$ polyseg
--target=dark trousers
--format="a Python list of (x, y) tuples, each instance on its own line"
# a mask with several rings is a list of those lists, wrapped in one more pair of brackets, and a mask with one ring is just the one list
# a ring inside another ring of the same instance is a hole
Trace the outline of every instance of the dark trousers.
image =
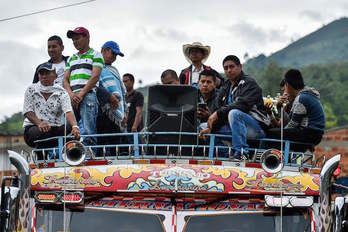
[[(119, 133), (121, 132), (120, 127), (117, 125), (106, 116), (102, 115), (97, 117), (97, 132), (98, 134)], [(102, 137), (98, 137), (98, 145), (112, 145), (121, 144), (122, 140), (122, 136), (104, 136)], [(116, 155), (116, 148), (110, 148), (105, 150), (109, 153), (105, 155)], [(103, 148), (97, 150), (97, 156), (102, 156), (103, 154)]]
[[(309, 128), (287, 128), (283, 130), (283, 139), (285, 140), (289, 140), (294, 142), (305, 143), (309, 144), (311, 145), (297, 144), (291, 144), (290, 146), (290, 150), (302, 152), (308, 150), (306, 149), (312, 150), (314, 149), (314, 145), (315, 145), (319, 144), (322, 138), (323, 134), (323, 132), (318, 130), (314, 130)], [(271, 138), (280, 140), (281, 138), (281, 129), (279, 128), (274, 128), (267, 131), (267, 138)], [(276, 148), (280, 149), (280, 143), (275, 143), (277, 144), (267, 142), (269, 148), (270, 147)]]
[[(35, 143), (36, 140), (40, 140), (50, 138), (50, 137), (63, 136), (64, 134), (65, 126), (63, 125), (59, 127), (51, 127), (51, 130), (47, 132), (41, 132), (38, 126), (34, 125), (30, 126), (26, 126), (24, 130), (24, 139), (27, 145), (31, 147), (38, 148), (47, 148), (54, 147), (58, 146), (58, 140), (56, 139), (51, 140), (43, 142), (39, 142)], [(66, 134), (68, 135), (71, 131), (71, 127), (67, 125), (67, 130)]]

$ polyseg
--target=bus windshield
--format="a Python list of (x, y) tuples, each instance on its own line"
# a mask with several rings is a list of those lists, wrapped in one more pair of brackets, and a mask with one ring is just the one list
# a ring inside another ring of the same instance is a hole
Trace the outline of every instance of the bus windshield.
[(308, 212), (300, 212), (284, 213), (282, 219), (282, 230), (280, 229), (281, 223), (281, 218), (279, 212), (275, 213), (243, 214), (226, 214), (197, 216), (197, 215), (185, 217), (186, 224), (184, 231), (187, 232), (200, 232), (204, 231), (227, 232), (267, 232), (271, 231), (280, 232), (297, 232), (299, 231), (310, 232), (310, 218)]
[[(132, 232), (148, 231), (159, 232), (163, 232), (164, 228), (162, 222), (164, 220), (164, 216), (159, 214), (131, 213), (111, 210), (91, 209), (90, 208), (82, 211), (71, 211), (67, 209), (65, 213), (65, 231), (70, 232), (84, 232), (107, 231)], [(64, 232), (64, 212), (61, 210), (57, 210), (38, 208), (36, 215), (36, 231), (49, 232)]]

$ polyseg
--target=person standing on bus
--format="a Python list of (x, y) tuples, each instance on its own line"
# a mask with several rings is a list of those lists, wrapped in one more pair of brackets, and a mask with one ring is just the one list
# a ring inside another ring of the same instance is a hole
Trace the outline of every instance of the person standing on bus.
[[(52, 63), (54, 68), (55, 68), (57, 75), (57, 79), (55, 80), (55, 84), (57, 84), (61, 86), (63, 86), (63, 81), (66, 63), (66, 62), (68, 58), (67, 56), (63, 56), (62, 53), (64, 49), (63, 41), (62, 40), (59, 36), (55, 35), (54, 35), (50, 37), (49, 36), (47, 43), (47, 48), (48, 54), (50, 58), (48, 62)], [(39, 82), (38, 68), (41, 66), (39, 65), (36, 69), (33, 80), (33, 84)]]
[(127, 90), (126, 99), (128, 109), (127, 120), (127, 132), (140, 132), (143, 128), (143, 119), (142, 114), (144, 102), (144, 97), (142, 93), (138, 91), (134, 90), (134, 77), (131, 73), (127, 73), (123, 75), (123, 82)]
[[(111, 94), (116, 98), (117, 103), (117, 107), (116, 109), (111, 106), (110, 103), (100, 104), (100, 111), (97, 118), (97, 128), (98, 134), (111, 133), (121, 133), (123, 130), (121, 123), (125, 116), (126, 103), (125, 100), (126, 94), (126, 90), (119, 73), (116, 67), (111, 65), (116, 61), (117, 56), (123, 57), (124, 55), (120, 50), (119, 46), (116, 42), (112, 41), (107, 41), (102, 47), (101, 53), (102, 53), (105, 64), (103, 68), (100, 76), (99, 85), (105, 88)], [(98, 137), (98, 145), (117, 144), (121, 143), (120, 137), (110, 136), (104, 137)], [(115, 149), (111, 149), (115, 154), (116, 150)]]
[[(70, 30), (66, 33), (68, 38), (72, 39), (74, 45), (78, 52), (70, 57), (66, 65), (66, 69), (63, 84), (69, 95), (77, 118), (81, 118), (83, 127), (84, 135), (92, 135), (97, 133), (96, 126), (96, 120), (98, 112), (98, 102), (96, 92), (96, 84), (99, 80), (102, 69), (104, 65), (104, 61), (101, 53), (89, 47), (90, 37), (89, 31), (83, 27), (78, 27), (73, 30)], [(95, 136), (91, 136), (83, 138), (83, 143), (86, 145), (95, 145), (97, 141)]]
[(217, 88), (223, 85), (224, 79), (220, 76), (218, 72), (208, 66), (204, 65), (204, 62), (208, 59), (211, 50), (210, 46), (204, 46), (199, 42), (194, 42), (191, 44), (187, 44), (183, 45), (183, 52), (186, 59), (191, 65), (188, 67), (182, 70), (179, 76), (180, 84), (191, 85), (198, 88), (199, 74), (204, 70), (211, 70), (214, 74), (217, 79), (216, 84)]

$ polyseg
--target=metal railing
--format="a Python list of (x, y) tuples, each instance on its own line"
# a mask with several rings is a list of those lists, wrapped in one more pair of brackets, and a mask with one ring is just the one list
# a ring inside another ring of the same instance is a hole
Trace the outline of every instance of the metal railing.
[[(124, 142), (120, 144), (113, 144), (86, 146), (87, 151), (91, 154), (87, 159), (101, 160), (128, 159), (199, 159), (235, 161), (233, 158), (233, 149), (230, 144), (225, 144), (231, 142), (233, 138), (229, 135), (213, 134), (206, 134), (206, 140), (198, 139), (198, 133), (182, 132), (180, 134), (177, 132), (140, 132), (136, 133), (119, 133), (107, 134), (81, 135), (82, 140), (87, 137), (93, 137), (97, 138), (106, 137), (116, 137), (123, 138)], [(292, 142), (288, 140), (283, 140), (284, 146), (283, 157), (284, 165), (289, 166), (293, 166), (310, 167), (314, 166), (314, 153), (306, 151), (305, 147), (311, 147), (311, 144)], [(60, 136), (36, 141), (37, 146), (41, 143), (52, 141), (56, 141), (57, 146), (49, 148), (34, 149), (31, 154), (31, 158), (34, 163), (40, 163), (50, 161), (58, 162), (63, 161), (62, 155), (63, 153), (64, 141), (73, 139), (71, 136)], [(264, 138), (264, 139), (253, 140), (253, 146), (249, 146), (249, 151), (243, 162), (261, 162), (261, 156), (266, 150), (277, 147), (280, 149), (280, 140)], [(179, 143), (174, 144), (164, 143), (152, 143), (154, 137), (158, 139), (164, 138), (168, 139), (172, 135), (175, 142), (175, 136), (185, 137), (194, 142), (182, 144)], [(301, 151), (290, 148), (293, 146), (302, 146)], [(109, 151), (113, 148), (113, 152)]]

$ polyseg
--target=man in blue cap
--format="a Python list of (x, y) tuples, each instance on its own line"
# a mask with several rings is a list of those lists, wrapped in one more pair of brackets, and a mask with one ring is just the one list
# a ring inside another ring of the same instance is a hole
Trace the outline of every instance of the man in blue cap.
[[(116, 109), (112, 107), (109, 103), (101, 104), (101, 111), (98, 116), (97, 121), (97, 130), (99, 134), (108, 133), (120, 133), (122, 130), (122, 122), (125, 117), (126, 102), (125, 101), (126, 90), (122, 81), (120, 75), (118, 71), (112, 64), (116, 59), (117, 55), (123, 57), (124, 55), (120, 50), (119, 46), (116, 42), (112, 41), (107, 41), (102, 47), (101, 53), (102, 53), (105, 64), (102, 70), (99, 81), (99, 85), (105, 88), (115, 99), (119, 103)], [(105, 137), (100, 137), (98, 140), (99, 144), (116, 144), (120, 143), (119, 138)]]

